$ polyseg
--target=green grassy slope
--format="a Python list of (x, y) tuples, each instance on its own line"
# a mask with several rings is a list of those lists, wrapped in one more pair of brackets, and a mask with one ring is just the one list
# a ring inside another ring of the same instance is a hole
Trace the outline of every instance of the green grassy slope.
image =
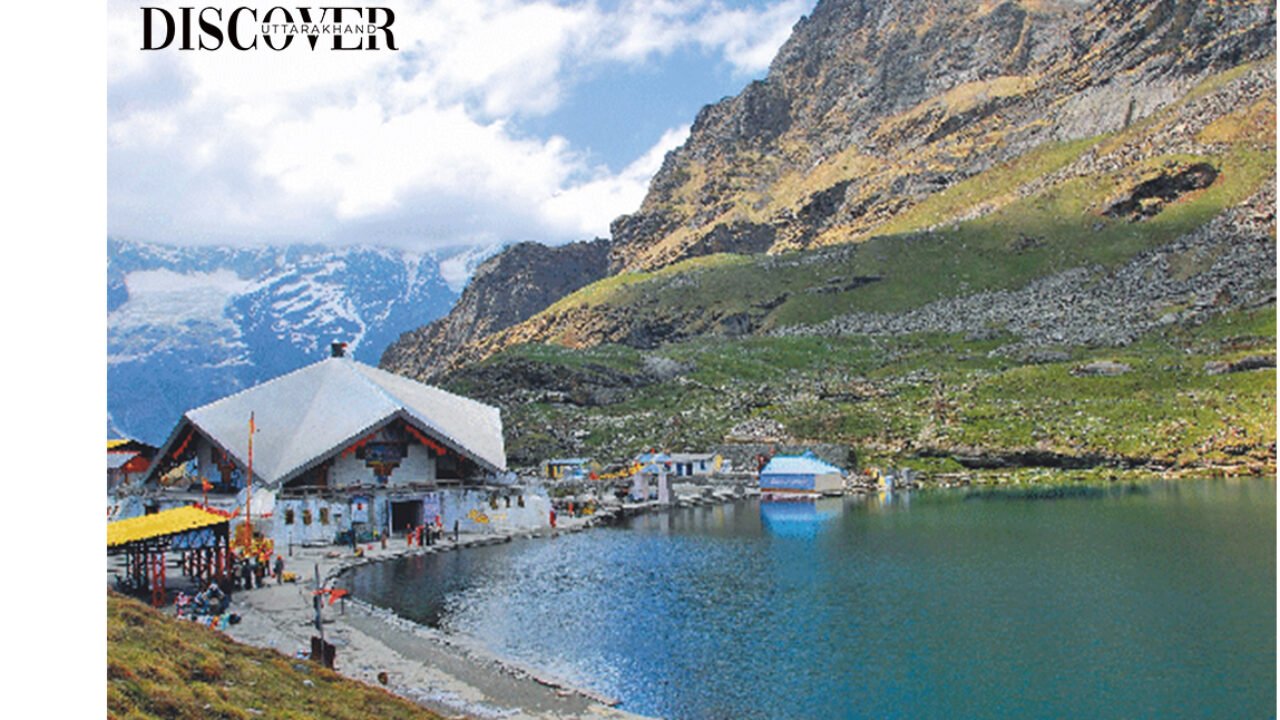
[(371, 718), (435, 718), (439, 717), (395, 695), (342, 677), (309, 661), (291, 659), (277, 652), (241, 645), (216, 632), (190, 622), (175, 620), (137, 601), (110, 593), (107, 600), (108, 624), (107, 689), (108, 717), (121, 719), (236, 718), (326, 718), (360, 720)]
[[(1204, 79), (1178, 101), (1124, 130), (1068, 142), (1042, 145), (909, 205), (873, 230), (852, 236), (857, 241), (805, 251), (749, 256), (723, 254), (689, 258), (652, 272), (629, 272), (606, 278), (565, 297), (527, 321), (484, 342), (477, 358), (525, 342), (562, 344), (576, 347), (627, 340), (637, 323), (655, 322), (672, 329), (673, 337), (735, 333), (726, 329), (748, 327), (751, 333), (817, 322), (854, 311), (897, 312), (919, 307), (934, 300), (988, 290), (1017, 288), (1044, 276), (1087, 264), (1113, 268), (1143, 251), (1168, 242), (1200, 226), (1224, 210), (1254, 195), (1275, 173), (1275, 89), (1255, 92), (1257, 98), (1239, 108), (1231, 104), (1233, 88), (1258, 86), (1262, 64), (1251, 63)], [(1149, 179), (1203, 163), (1218, 173), (1209, 187), (1185, 192), (1140, 222), (1106, 213), (1116, 201)]]
[[(1074, 349), (1062, 362), (1030, 363), (989, 353), (1009, 339), (969, 340), (953, 335), (920, 334), (889, 338), (837, 337), (698, 339), (644, 351), (613, 345), (580, 350), (534, 344), (514, 348), (484, 363), (488, 367), (527, 361), (566, 369), (600, 366), (626, 373), (643, 373), (645, 356), (673, 361), (683, 368), (677, 375), (627, 394), (627, 400), (595, 407), (543, 401), (509, 403), (504, 409), (511, 457), (532, 459), (566, 453), (563, 438), (577, 432), (582, 443), (571, 451), (617, 462), (652, 444), (676, 450), (699, 450), (721, 443), (732, 427), (748, 418), (780, 421), (794, 441), (848, 444), (865, 465), (905, 465), (939, 473), (962, 470), (956, 458), (976, 453), (992, 457), (1029, 452), (1064, 458), (1082, 458), (1110, 469), (1144, 465), (1147, 472), (1274, 472), (1275, 372), (1271, 369), (1216, 375), (1206, 373), (1205, 364), (1272, 352), (1275, 346), (1275, 309), (1271, 307), (1228, 313), (1195, 328), (1165, 328), (1125, 348)], [(1072, 371), (1098, 359), (1127, 363), (1133, 370), (1117, 377), (1079, 376)], [(502, 403), (505, 391), (476, 382), (463, 372), (450, 387)]]
[[(857, 245), (771, 256), (717, 255), (690, 259), (651, 273), (631, 273), (608, 278), (566, 297), (542, 313), (546, 317), (582, 308), (601, 313), (613, 308), (671, 318), (692, 332), (710, 331), (717, 319), (740, 314), (755, 315), (764, 329), (814, 323), (854, 311), (896, 312), (912, 309), (938, 299), (985, 290), (1018, 288), (1037, 278), (1082, 265), (1115, 267), (1142, 251), (1167, 242), (1204, 224), (1224, 209), (1247, 199), (1275, 172), (1275, 149), (1232, 145), (1218, 154), (1157, 156), (1105, 177), (1074, 178), (1013, 202), (988, 215), (934, 230), (880, 235)], [(1190, 193), (1147, 221), (1136, 223), (1100, 214), (1107, 201), (1139, 178), (1165, 167), (1186, 167), (1203, 161), (1219, 169), (1219, 179), (1207, 189)], [(977, 201), (968, 188), (956, 187), (967, 203)], [(879, 279), (845, 290), (857, 277)], [(910, 216), (903, 223), (911, 227), (922, 221)], [(988, 179), (983, 175), (970, 182), (981, 187)], [(1083, 152), (1084, 143), (1073, 146), (1072, 152)], [(1014, 172), (1002, 167), (992, 173)]]
[[(1132, 306), (1145, 315), (1176, 319), (1125, 347), (1043, 346), (1052, 362), (1027, 362), (1025, 353), (992, 352), (1022, 340), (1010, 334), (982, 341), (947, 334), (892, 336), (770, 336), (775, 331), (813, 326), (853, 313), (899, 314), (983, 291), (1012, 290), (1076, 268), (1100, 268), (1096, 282), (1145, 252), (1168, 245), (1264, 192), (1275, 176), (1275, 90), (1262, 64), (1252, 63), (1207, 78), (1162, 110), (1122, 130), (1071, 142), (1043, 145), (907, 206), (855, 242), (771, 255), (721, 254), (690, 258), (651, 272), (622, 273), (582, 288), (527, 321), (486, 340), (469, 359), (489, 358), (450, 377), (453, 388), (504, 405), (509, 452), (517, 464), (567, 452), (618, 461), (651, 444), (692, 451), (720, 443), (735, 425), (756, 417), (781, 422), (795, 441), (847, 444), (869, 463), (910, 463), (940, 471), (989, 462), (1147, 466), (1162, 472), (1274, 472), (1275, 370), (1206, 374), (1205, 363), (1275, 353), (1274, 305), (1232, 310), (1205, 324), (1178, 319), (1182, 304), (1216, 293), (1203, 284), (1221, 253), (1274, 239), (1274, 215), (1261, 200), (1249, 206), (1261, 223), (1239, 233), (1214, 233), (1212, 244), (1163, 257), (1172, 277), (1194, 289)], [(582, 377), (564, 398), (521, 394), (519, 381), (495, 382), (507, 362), (514, 377), (555, 376), (528, 368), (576, 370)], [(1189, 170), (1212, 167), (1211, 180), (1144, 205), (1142, 214), (1110, 212), (1154, 183), (1167, 185)], [(592, 399), (593, 367), (632, 378), (625, 393)], [(1226, 295), (1275, 281), (1271, 267), (1237, 273)], [(1099, 359), (1123, 363), (1133, 370), (1116, 377), (1081, 376), (1076, 368)], [(1124, 289), (1150, 285), (1151, 276), (1129, 274)], [(654, 380), (653, 362), (669, 367)]]

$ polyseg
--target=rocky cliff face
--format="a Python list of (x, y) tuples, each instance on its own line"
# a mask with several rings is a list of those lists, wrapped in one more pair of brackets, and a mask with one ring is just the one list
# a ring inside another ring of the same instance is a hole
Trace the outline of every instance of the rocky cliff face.
[(687, 143), (668, 156), (640, 210), (613, 223), (612, 270), (652, 270), (691, 256), (721, 252), (778, 251), (859, 240), (930, 195), (1037, 146), (1112, 132), (1148, 116), (1181, 96), (1194, 79), (1273, 52), (1274, 8), (1266, 3), (1213, 3), (1194, 0), (1107, 0), (1086, 6), (1067, 2), (957, 2), (934, 0), (820, 2), (779, 52), (766, 79), (700, 112)]
[[(970, 118), (998, 106), (1052, 55), (1064, 53), (1069, 36), (1064, 27), (1080, 12), (1070, 5), (1055, 4), (1034, 13), (1012, 1), (977, 11), (971, 2), (820, 2), (810, 17), (802, 20), (777, 56), (766, 79), (750, 84), (741, 94), (702, 109), (686, 144), (669, 155), (638, 213), (618, 219), (612, 229), (617, 243), (612, 257), (615, 270), (659, 267), (687, 256), (722, 251), (762, 251), (778, 245), (808, 244), (815, 233), (839, 214), (878, 217), (890, 214), (912, 195), (944, 188), (962, 169), (903, 173), (893, 193), (860, 191), (880, 165), (910, 145), (956, 133)], [(931, 107), (920, 105), (968, 84), (984, 100), (948, 116), (946, 103)], [(884, 126), (883, 120), (902, 114), (897, 127)]]
[[(558, 283), (510, 311), (499, 292), (485, 310), (465, 298), (450, 318), (409, 336), (384, 356), (384, 366), (421, 378), (465, 365), (523, 343), (552, 343), (583, 348), (608, 341), (643, 348), (706, 334), (730, 337), (766, 333), (858, 312), (912, 311), (930, 301), (1002, 289), (1098, 262), (1115, 264), (1189, 233), (1229, 207), (1256, 195), (1274, 162), (1274, 5), (1253, 1), (1141, 0), (975, 2), (971, 0), (823, 0), (795, 29), (763, 80), (699, 113), (687, 143), (669, 154), (638, 211), (614, 221), (604, 269), (588, 277), (571, 261), (550, 272)], [(790, 251), (814, 253), (775, 267), (769, 263), (699, 265), (690, 259), (725, 253), (775, 255)], [(504, 292), (511, 286), (496, 269), (484, 282)], [(607, 273), (611, 278), (571, 296), (564, 295)], [(937, 284), (938, 291), (920, 292), (920, 283)], [(501, 272), (517, 273), (513, 256)], [(1185, 174), (1195, 182), (1177, 191)], [(965, 266), (968, 255), (985, 267)]]
[(604, 276), (607, 268), (608, 241), (598, 239), (555, 247), (529, 242), (513, 245), (485, 261), (478, 267), (458, 301), (448, 315), (425, 326), (402, 334), (382, 355), (381, 365), (420, 378), (432, 377), (444, 367), (446, 362), (470, 343), (523, 321), (562, 297)]

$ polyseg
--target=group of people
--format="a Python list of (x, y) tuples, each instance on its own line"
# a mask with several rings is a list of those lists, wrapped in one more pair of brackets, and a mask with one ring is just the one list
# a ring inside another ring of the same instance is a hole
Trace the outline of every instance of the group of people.
[(228, 612), (231, 601), (230, 593), (224, 590), (217, 581), (206, 583), (202, 590), (193, 595), (188, 595), (180, 591), (175, 600), (175, 611), (178, 618), (193, 621), (212, 628), (225, 631), (229, 625), (237, 624), (241, 618), (236, 613)]
[(406, 527), (406, 541), (408, 545), (429, 546), (443, 537), (443, 526), (440, 516), (436, 515), (434, 521), (425, 523), (416, 527), (411, 525)]
[(175, 608), (177, 616), (192, 618), (211, 615), (221, 615), (226, 612), (231, 602), (229, 594), (225, 593), (217, 582), (208, 582), (203, 589), (193, 595), (188, 595), (180, 591), (175, 600)]
[(276, 555), (273, 563), (269, 553), (248, 553), (243, 557), (232, 555), (230, 575), (235, 588), (246, 590), (254, 588), (261, 588), (268, 576), (275, 578), (278, 584), (283, 582), (284, 568), (284, 561), (282, 556)]
[[(596, 510), (594, 503), (576, 503), (571, 500), (566, 503), (564, 507), (569, 517), (580, 517), (593, 514)], [(549, 524), (552, 529), (557, 529), (557, 524), (558, 516), (555, 504), (553, 502), (549, 515)]]

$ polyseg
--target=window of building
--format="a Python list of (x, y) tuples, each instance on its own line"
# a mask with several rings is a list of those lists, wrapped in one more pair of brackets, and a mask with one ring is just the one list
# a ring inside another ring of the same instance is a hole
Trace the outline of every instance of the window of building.
[(288, 508), (285, 510), (284, 521), (286, 525), (290, 525), (294, 524), (295, 520), (295, 510), (292, 508)]
[(460, 464), (457, 457), (451, 453), (436, 456), (436, 477), (442, 479), (461, 479), (462, 476)]
[(329, 510), (326, 506), (319, 509), (319, 521), (321, 525), (329, 525)]

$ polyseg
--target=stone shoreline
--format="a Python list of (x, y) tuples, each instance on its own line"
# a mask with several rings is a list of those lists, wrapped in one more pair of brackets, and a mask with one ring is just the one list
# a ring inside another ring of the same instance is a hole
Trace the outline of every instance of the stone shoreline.
[[(445, 717), (501, 718), (599, 718), (632, 719), (644, 717), (617, 709), (618, 700), (558, 678), (543, 670), (497, 654), (469, 638), (449, 635), (398, 616), (393, 612), (348, 596), (322, 609), (324, 638), (336, 647), (335, 670), (348, 678), (386, 689)], [(360, 556), (347, 547), (331, 546), (281, 548), (287, 571), (298, 575), (297, 582), (277, 583), (269, 579), (262, 588), (233, 593), (231, 610), (242, 619), (227, 628), (226, 635), (245, 644), (272, 649), (293, 657), (306, 657), (316, 632), (312, 600), (317, 572), (323, 589), (342, 587), (345, 573), (364, 564), (478, 547), (580, 531), (632, 515), (662, 509), (656, 502), (607, 505), (594, 515), (580, 517), (560, 516), (556, 530), (495, 532), (485, 534), (461, 533), (456, 543), (450, 534), (430, 547), (409, 546), (402, 537), (382, 543), (362, 543)], [(671, 509), (716, 504), (742, 497), (741, 493), (722, 488), (699, 496), (675, 496)], [(182, 585), (172, 581), (170, 596)]]
[[(503, 658), (467, 638), (450, 636), (348, 596), (322, 609), (324, 638), (336, 647), (335, 670), (346, 677), (390, 691), (444, 717), (553, 719), (558, 718), (591, 718), (632, 719), (644, 717), (614, 708), (618, 701), (508, 658)], [(456, 543), (450, 535), (430, 547), (408, 546), (402, 537), (383, 544), (363, 543), (359, 557), (348, 547), (331, 546), (280, 548), (286, 570), (299, 576), (296, 582), (278, 583), (268, 577), (262, 588), (234, 591), (230, 611), (240, 616), (239, 623), (226, 627), (225, 634), (236, 641), (299, 658), (308, 656), (312, 637), (317, 635), (313, 597), (317, 572), (323, 588), (342, 587), (342, 576), (348, 570), (367, 563), (504, 543), (517, 538), (550, 537), (556, 534), (577, 532), (617, 517), (621, 510), (590, 517), (561, 519), (557, 530), (461, 534)], [(172, 601), (178, 590), (194, 591), (178, 569), (176, 555), (169, 557), (169, 603), (162, 611), (172, 614)], [(121, 568), (117, 559), (108, 557), (108, 588)]]
[[(390, 691), (444, 717), (537, 719), (580, 718), (642, 720), (646, 717), (615, 708), (619, 699), (573, 684), (542, 669), (499, 654), (468, 637), (450, 635), (399, 616), (392, 611), (348, 596), (322, 608), (324, 638), (336, 647), (335, 670), (346, 677)], [(716, 505), (759, 495), (758, 489), (728, 486), (708, 486), (696, 495), (674, 494), (669, 507), (655, 502), (607, 504), (588, 517), (559, 516), (557, 528), (461, 534), (455, 543), (451, 532), (430, 547), (409, 546), (403, 538), (361, 545), (360, 556), (347, 547), (330, 545), (281, 548), (286, 570), (299, 576), (296, 582), (278, 583), (268, 578), (262, 588), (234, 592), (230, 611), (239, 615), (241, 620), (224, 631), (233, 640), (301, 659), (309, 654), (311, 638), (317, 635), (312, 599), (318, 573), (321, 588), (344, 588), (344, 574), (365, 564), (507, 543), (517, 539), (551, 538), (563, 533), (573, 533), (647, 512)], [(170, 600), (184, 584), (170, 557)], [(114, 566), (109, 559), (108, 580)]]
[[(324, 637), (336, 646), (335, 669), (346, 677), (384, 688), (446, 717), (511, 718), (641, 718), (612, 707), (617, 701), (496, 654), (466, 638), (449, 636), (348, 596), (323, 609)], [(402, 538), (389, 541), (385, 549), (380, 543), (362, 544), (363, 556), (355, 556), (349, 548), (321, 547), (294, 547), (292, 557), (286, 557), (286, 568), (300, 576), (296, 583), (274, 584), (234, 594), (232, 610), (240, 614), (243, 621), (228, 628), (228, 635), (246, 644), (272, 648), (291, 656), (307, 652), (315, 632), (312, 600), (315, 574), (319, 573), (322, 588), (342, 587), (343, 573), (367, 563), (504, 543), (518, 537), (552, 536), (549, 531), (461, 535), (456, 544), (450, 537), (430, 547), (409, 547)], [(595, 518), (566, 518), (556, 532), (577, 532), (600, 522)]]

